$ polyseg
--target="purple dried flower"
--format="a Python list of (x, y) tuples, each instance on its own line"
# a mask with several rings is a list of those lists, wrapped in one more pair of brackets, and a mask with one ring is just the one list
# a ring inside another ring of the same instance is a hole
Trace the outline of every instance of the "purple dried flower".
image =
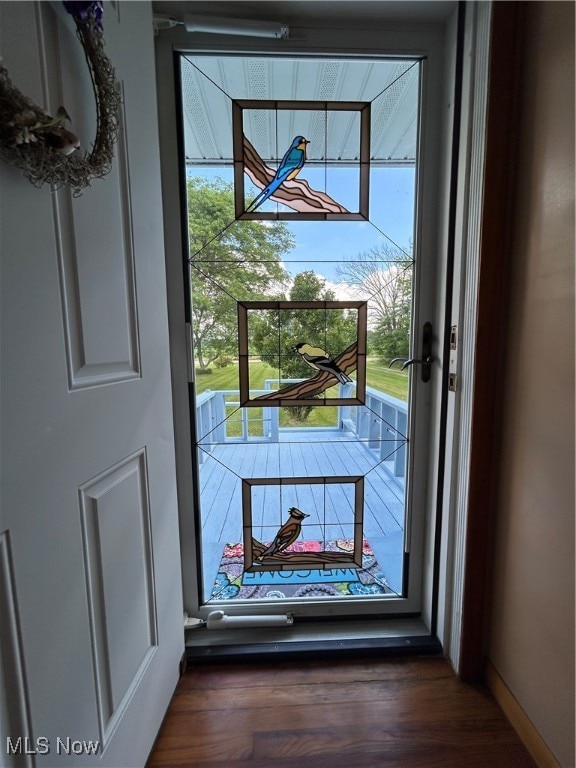
[(76, 22), (90, 25), (94, 33), (102, 34), (103, 30), (102, 24), (103, 10), (103, 4), (101, 0), (70, 0), (62, 2), (66, 11), (72, 15)]

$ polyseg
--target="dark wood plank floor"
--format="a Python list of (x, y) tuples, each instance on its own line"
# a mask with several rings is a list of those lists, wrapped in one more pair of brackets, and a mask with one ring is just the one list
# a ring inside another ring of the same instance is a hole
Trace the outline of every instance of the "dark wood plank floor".
[(201, 666), (188, 670), (181, 680), (146, 768), (169, 768), (176, 765), (194, 768), (403, 768), (536, 768), (534, 763), (492, 697), (483, 689), (459, 683), (446, 659), (434, 657), (378, 660)]

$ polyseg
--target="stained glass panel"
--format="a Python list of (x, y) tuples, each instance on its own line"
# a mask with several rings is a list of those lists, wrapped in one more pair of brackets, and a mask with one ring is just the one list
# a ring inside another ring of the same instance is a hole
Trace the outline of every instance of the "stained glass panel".
[[(408, 372), (388, 368), (392, 358), (409, 355), (413, 284), (419, 73), (418, 62), (397, 60), (352, 61), (260, 59), (253, 57), (186, 56), (182, 65), (185, 147), (187, 162), (196, 448), (198, 467), (198, 526), (201, 531), (202, 600), (208, 604), (244, 600), (313, 602), (325, 599), (384, 599), (402, 594), (405, 587), (406, 473), (410, 415)], [(221, 119), (213, 122), (205, 104), (213, 105)]]
[[(313, 397), (315, 405), (349, 405), (362, 403), (365, 391), (367, 306), (365, 302), (255, 302), (238, 302), (240, 397), (242, 406), (307, 406)], [(257, 341), (260, 346), (260, 359), (279, 370), (279, 388), (263, 394), (251, 394), (249, 362)], [(269, 343), (263, 347), (264, 339)]]
[[(254, 219), (355, 220), (368, 218), (369, 187), (370, 103), (264, 101), (233, 101), (235, 208), (237, 218)], [(328, 157), (328, 145), (334, 142), (335, 135), (339, 148), (338, 158)], [(270, 143), (271, 134), (275, 139), (272, 147)]]

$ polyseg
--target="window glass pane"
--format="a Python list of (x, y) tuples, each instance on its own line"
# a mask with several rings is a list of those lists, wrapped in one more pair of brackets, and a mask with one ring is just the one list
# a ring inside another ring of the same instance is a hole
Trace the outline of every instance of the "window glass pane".
[[(192, 315), (194, 354), (203, 601), (215, 605), (232, 600), (283, 601), (312, 605), (319, 600), (390, 600), (402, 593), (409, 393), (407, 372), (391, 362), (410, 355), (419, 78), (419, 65), (413, 61), (371, 61), (285, 60), (233, 57), (187, 56), (182, 61), (183, 96), (189, 218)], [(302, 216), (289, 200), (271, 194), (254, 208), (254, 218), (242, 218), (278, 171), (290, 145), (298, 135), (307, 139), (305, 162), (294, 177), (302, 189), (320, 192), (357, 217), (345, 220)], [(253, 147), (269, 175), (263, 182), (245, 170), (246, 141)], [(234, 137), (234, 125), (241, 113), (242, 134)], [(266, 99), (278, 102), (276, 106), (254, 104)], [(299, 107), (296, 100), (314, 102), (314, 106)]]

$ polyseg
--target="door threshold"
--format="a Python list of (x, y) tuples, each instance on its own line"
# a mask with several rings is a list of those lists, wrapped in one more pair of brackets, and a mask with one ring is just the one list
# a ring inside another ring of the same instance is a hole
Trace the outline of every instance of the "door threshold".
[(258, 628), (231, 630), (209, 630), (204, 627), (188, 630), (186, 634), (186, 658), (188, 663), (215, 661), (267, 660), (272, 656), (288, 661), (293, 658), (338, 657), (362, 654), (377, 655), (388, 654), (392, 655), (409, 654), (428, 655), (442, 653), (443, 649), (438, 639), (433, 635), (419, 618), (412, 619), (368, 620), (349, 622), (338, 620), (303, 623), (297, 623), (287, 628)]

